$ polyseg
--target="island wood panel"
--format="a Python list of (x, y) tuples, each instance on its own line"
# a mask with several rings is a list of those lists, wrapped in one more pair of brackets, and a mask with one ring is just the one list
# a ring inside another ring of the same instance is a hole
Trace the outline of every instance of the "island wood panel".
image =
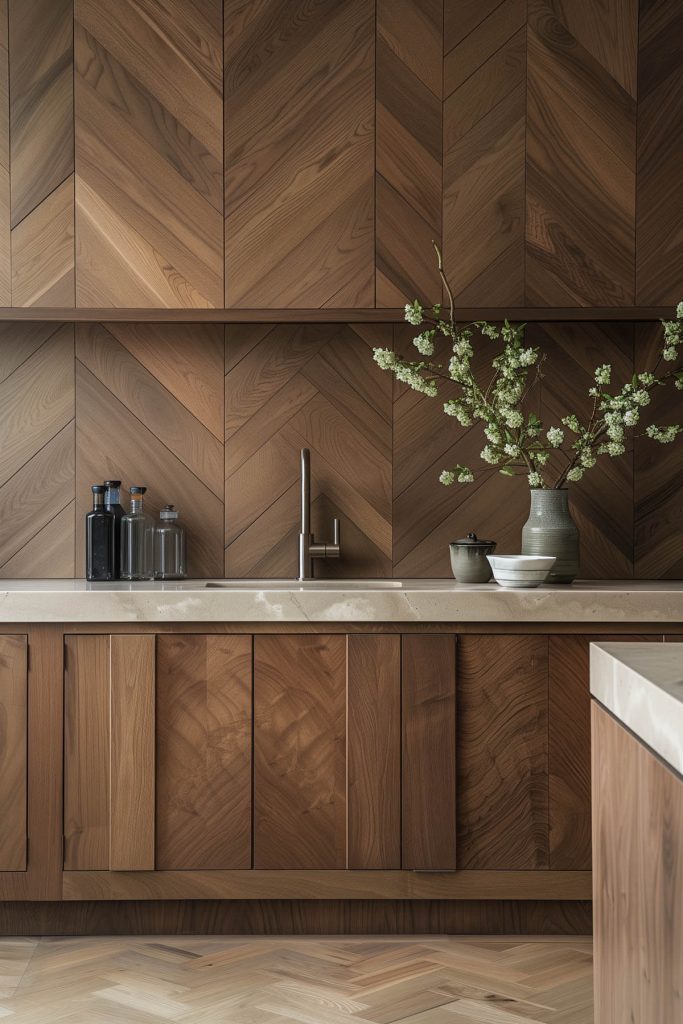
[(110, 636), (110, 720), (111, 724), (110, 753), (111, 764), (110, 799), (109, 868), (114, 871), (149, 870), (155, 868), (155, 738), (155, 636), (142, 634)]
[(26, 635), (0, 635), (0, 871), (22, 871), (26, 870), (27, 852), (27, 642)]
[(9, 164), (11, 191), (11, 304), (15, 306), (51, 306), (72, 307), (75, 303), (74, 258), (74, 116), (73, 93), (73, 0), (9, 0)]
[(348, 635), (347, 666), (348, 853), (347, 867), (351, 869), (399, 869), (401, 865), (401, 638), (397, 635), (356, 635)]
[(66, 635), (64, 641), (64, 870), (109, 870), (110, 803), (110, 638), (106, 635)]
[(351, 325), (230, 325), (226, 330), (225, 419), (225, 574), (230, 577), (289, 578), (296, 576), (297, 538), (300, 525), (300, 449), (311, 448), (312, 527), (319, 540), (331, 536), (333, 517), (341, 520), (342, 558), (333, 561), (317, 560), (315, 575), (333, 577), (391, 577), (391, 478), (392, 434), (391, 379), (372, 362), (372, 347), (391, 347), (392, 329), (385, 326)]
[(451, 635), (420, 635), (407, 633), (402, 636), (402, 863), (403, 869), (422, 870), (453, 870), (460, 865), (458, 852), (456, 860), (456, 638)]
[[(223, 569), (223, 507), (224, 485), (222, 424), (223, 402), (223, 331), (219, 325), (198, 325), (191, 329), (181, 325), (89, 324), (76, 327), (76, 386), (78, 415), (76, 424), (77, 572), (84, 573), (83, 519), (90, 504), (90, 484), (109, 478), (122, 479), (125, 489), (132, 484), (147, 486), (146, 509), (155, 518), (166, 503), (177, 506), (188, 533), (188, 575), (192, 577), (221, 577)], [(187, 354), (174, 371), (167, 361), (179, 346), (191, 345), (191, 372)], [(178, 377), (187, 370), (183, 383)], [(171, 347), (165, 351), (167, 337)]]
[(75, 30), (76, 298), (77, 306), (222, 307), (224, 299), (224, 271), (222, 178), (223, 158), (223, 13), (221, 0), (205, 0), (188, 6), (176, 0), (166, 3), (126, 0), (105, 6), (95, 0), (74, 0)]
[(192, 635), (158, 635), (156, 657), (156, 869), (160, 870), (251, 868), (252, 640), (250, 636)]
[(441, 289), (432, 242), (441, 242), (442, 199), (442, 87), (443, 0), (378, 0), (376, 7), (375, 98), (376, 138), (375, 160), (376, 180), (376, 306), (400, 306), (414, 295), (437, 302)]
[(532, 304), (627, 305), (634, 301), (635, 286), (636, 104), (635, 76), (638, 15), (635, 0), (622, 0), (599, 6), (585, 0), (563, 6), (548, 0), (529, 0), (527, 34), (526, 237), (526, 300)]
[(443, 228), (445, 268), (458, 302), (475, 305), (491, 302), (506, 306), (524, 304), (524, 217), (526, 101), (526, 0), (504, 0), (499, 4), (478, 4), (476, 14), (471, 3), (463, 6), (446, 3), (444, 54), (443, 158)]
[(458, 645), (458, 718), (457, 741), (458, 812), (458, 869), (544, 869), (549, 867), (548, 744), (548, 638), (543, 635), (488, 635), (459, 637)]
[(679, 186), (681, 162), (683, 158), (683, 63), (679, 60), (683, 36), (683, 7), (675, 0), (640, 3), (638, 54), (636, 277), (635, 301), (652, 296), (672, 306), (682, 300), (683, 260), (680, 226), (683, 221), (683, 193)]
[(75, 435), (74, 356), (73, 326), (69, 325), (27, 324), (0, 326), (0, 431), (3, 441), (0, 457), (0, 576), (7, 578), (70, 577), (74, 575), (74, 484)]
[(374, 72), (375, 12), (373, 0), (322, 0), (314, 5), (302, 0), (281, 4), (270, 0), (247, 8), (241, 0), (226, 0), (224, 8), (225, 34), (225, 305), (229, 307), (282, 307), (373, 306), (375, 302), (374, 261)]
[(343, 635), (258, 635), (254, 639), (254, 867), (266, 869), (337, 869), (346, 867), (346, 639)]
[(592, 704), (593, 770), (593, 794), (595, 1009), (595, 1024), (611, 1024), (618, 1021), (656, 1021), (671, 1024), (681, 1019), (683, 1008), (683, 781), (593, 700)]

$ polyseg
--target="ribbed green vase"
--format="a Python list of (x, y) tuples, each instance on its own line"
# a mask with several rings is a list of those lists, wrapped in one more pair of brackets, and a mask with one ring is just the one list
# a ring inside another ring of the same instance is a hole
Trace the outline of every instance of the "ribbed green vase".
[(571, 583), (579, 573), (579, 531), (569, 512), (568, 491), (565, 487), (561, 489), (531, 489), (531, 499), (530, 514), (522, 532), (522, 553), (532, 555), (551, 555), (556, 557), (556, 561), (547, 579), (548, 583)]

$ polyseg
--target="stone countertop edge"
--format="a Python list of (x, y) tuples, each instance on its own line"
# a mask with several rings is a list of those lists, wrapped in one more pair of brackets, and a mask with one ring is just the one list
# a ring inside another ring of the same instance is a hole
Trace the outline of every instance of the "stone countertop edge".
[(235, 581), (228, 587), (206, 587), (206, 581), (184, 581), (180, 583), (88, 583), (82, 580), (0, 581), (0, 623), (238, 622), (395, 623), (624, 623), (677, 624), (683, 622), (683, 582), (643, 581), (589, 581), (524, 590), (501, 589), (496, 583), (468, 585), (449, 580), (361, 581), (319, 581), (302, 584), (290, 581)]
[(677, 643), (616, 642), (612, 643), (592, 643), (590, 651), (590, 694), (618, 720), (674, 770), (683, 776), (683, 649)]

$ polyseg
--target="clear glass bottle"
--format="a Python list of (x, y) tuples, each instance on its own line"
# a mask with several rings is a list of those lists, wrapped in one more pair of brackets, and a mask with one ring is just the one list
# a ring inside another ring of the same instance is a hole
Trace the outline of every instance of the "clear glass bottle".
[(154, 542), (155, 556), (155, 579), (160, 580), (169, 580), (184, 579), (186, 575), (185, 562), (185, 531), (183, 526), (177, 522), (179, 514), (173, 505), (168, 505), (160, 510), (160, 523), (156, 526)]
[(86, 516), (86, 578), (91, 581), (109, 581), (114, 579), (115, 529), (115, 518), (113, 513), (104, 507), (105, 488), (101, 485), (92, 485), (93, 509)]
[(125, 513), (124, 509), (120, 503), (120, 494), (121, 480), (106, 480), (104, 483), (105, 490), (104, 503), (104, 508), (113, 513), (115, 520), (114, 557), (114, 578), (120, 578), (120, 572), (121, 558), (120, 554), (121, 528), (121, 521)]
[(154, 579), (154, 522), (143, 510), (143, 497), (146, 491), (146, 487), (134, 486), (130, 488), (131, 502), (131, 510), (123, 516), (121, 523), (121, 579), (135, 581)]

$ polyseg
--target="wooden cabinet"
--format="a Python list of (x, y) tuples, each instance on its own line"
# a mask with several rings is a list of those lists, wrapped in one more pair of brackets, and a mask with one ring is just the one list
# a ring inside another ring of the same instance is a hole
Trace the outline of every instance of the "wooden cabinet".
[(237, 636), (120, 634), (112, 635), (73, 635), (65, 637), (64, 867), (68, 870), (142, 871), (155, 869), (229, 868), (250, 867), (251, 796), (250, 787), (251, 703), (251, 637)]
[(0, 871), (24, 871), (26, 867), (27, 851), (27, 638), (23, 635), (0, 635)]

